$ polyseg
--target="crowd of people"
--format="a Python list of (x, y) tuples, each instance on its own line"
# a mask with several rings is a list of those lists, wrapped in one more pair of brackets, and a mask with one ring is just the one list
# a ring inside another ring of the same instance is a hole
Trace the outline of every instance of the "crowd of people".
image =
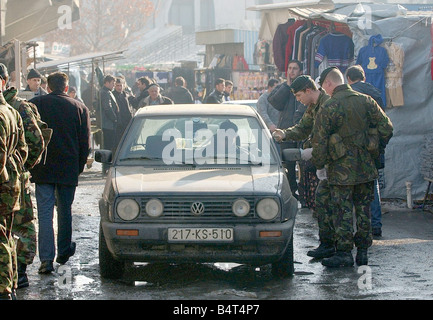
[[(320, 245), (315, 249), (307, 252), (308, 256), (322, 260), (322, 264), (329, 267), (350, 266), (354, 264), (352, 249), (357, 247), (356, 262), (359, 266), (368, 264), (368, 248), (372, 245), (372, 236), (381, 236), (381, 218), (378, 170), (384, 166), (384, 150), (393, 133), (392, 123), (383, 110), (383, 103), (379, 90), (366, 82), (362, 66), (349, 67), (344, 76), (337, 67), (327, 68), (316, 81), (307, 75), (302, 75), (302, 63), (293, 59), (288, 64), (287, 80), (269, 79), (267, 90), (258, 100), (257, 109), (273, 136), (280, 154), (286, 149), (300, 149), (301, 161), (283, 162), (292, 193), (304, 207), (312, 209), (318, 220)], [(29, 72), (25, 91), (31, 91), (34, 97), (28, 101), (18, 97), (18, 93), (5, 65), (0, 64), (0, 78), (2, 85), (0, 96), (0, 219), (0, 299), (13, 299), (16, 289), (28, 286), (27, 266), (32, 264), (38, 247), (40, 263), (39, 274), (54, 272), (53, 261), (64, 265), (75, 253), (76, 245), (72, 240), (72, 207), (79, 176), (84, 170), (91, 147), (91, 126), (89, 110), (77, 95), (77, 89), (69, 85), (69, 76), (62, 72), (51, 73), (46, 80), (36, 69)], [(163, 91), (154, 79), (143, 77), (136, 80), (137, 93), (133, 94), (123, 77), (105, 76), (99, 91), (96, 112), (97, 123), (103, 134), (101, 148), (115, 151), (124, 131), (137, 110), (147, 106), (167, 104), (191, 104), (195, 102), (182, 77), (175, 78), (175, 87)], [(217, 78), (214, 89), (207, 97), (204, 103), (219, 104), (230, 99), (234, 82)], [(39, 223), (36, 231), (30, 188), (30, 182), (34, 183)], [(58, 224), (57, 240), (53, 227), (54, 206), (57, 206)], [(353, 211), (356, 219), (356, 233), (353, 229)], [(300, 176), (295, 175), (297, 163), (300, 170)]]

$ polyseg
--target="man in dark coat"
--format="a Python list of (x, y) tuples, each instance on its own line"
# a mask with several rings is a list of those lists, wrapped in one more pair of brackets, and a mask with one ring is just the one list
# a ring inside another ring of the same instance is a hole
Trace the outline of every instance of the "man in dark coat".
[(153, 80), (146, 76), (142, 76), (144, 77), (140, 77), (136, 82), (136, 85), (139, 90), (137, 97), (131, 96), (128, 99), (132, 107), (136, 110), (144, 106), (144, 102), (143, 104), (144, 99), (148, 97), (149, 95), (148, 90), (151, 84), (155, 83), (154, 82)]
[(58, 222), (57, 245), (58, 252), (56, 262), (64, 265), (75, 252), (75, 244), (72, 240), (72, 215), (71, 210), (79, 175), (83, 172), (91, 146), (90, 141), (90, 122), (89, 111), (85, 105), (67, 95), (69, 79), (65, 73), (57, 72), (48, 76), (48, 83), (51, 93), (47, 95), (33, 98), (30, 102), (36, 104), (42, 120), (54, 131), (47, 149), (46, 159), (30, 170), (32, 176), (31, 181), (36, 184), (36, 196), (39, 225), (38, 240), (39, 256), (41, 263), (39, 273), (49, 273), (54, 271), (53, 262), (56, 253), (54, 241), (53, 216), (55, 203), (57, 207)]
[(186, 85), (185, 80), (183, 77), (177, 77), (175, 80), (175, 87), (170, 89), (168, 93), (167, 92), (167, 97), (173, 100), (174, 104), (194, 104), (194, 99), (191, 93), (185, 86)]
[(355, 65), (350, 67), (346, 71), (346, 75), (348, 84), (352, 87), (352, 89), (358, 92), (366, 94), (372, 97), (379, 105), (383, 111), (385, 108), (384, 103), (382, 98), (381, 91), (370, 83), (365, 82), (366, 79), (364, 69), (359, 65)]
[(112, 75), (107, 75), (104, 79), (104, 84), (100, 91), (99, 104), (101, 124), (100, 125), (103, 135), (102, 148), (108, 150), (115, 152), (116, 130), (118, 120), (119, 108), (118, 104), (114, 96), (113, 91), (115, 84), (115, 79)]
[(216, 80), (215, 84), (215, 88), (211, 94), (207, 97), (206, 102), (208, 104), (220, 104), (224, 102), (224, 94), (225, 84), (225, 80), (221, 78), (220, 78)]
[(128, 96), (125, 90), (126, 84), (124, 78), (116, 78), (115, 90), (113, 92), (115, 98), (118, 104), (119, 108), (119, 113), (117, 116), (118, 122), (117, 120), (116, 133), (116, 140), (115, 144), (117, 148), (119, 142), (133, 115), (132, 109), (128, 100)]

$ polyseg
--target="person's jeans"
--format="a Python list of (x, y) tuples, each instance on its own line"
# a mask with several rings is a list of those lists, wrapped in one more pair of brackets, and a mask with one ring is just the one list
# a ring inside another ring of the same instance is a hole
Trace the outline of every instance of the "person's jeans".
[(54, 210), (54, 206), (57, 205), (57, 222), (58, 226), (57, 239), (57, 243), (58, 255), (67, 255), (70, 251), (72, 235), (72, 216), (71, 209), (75, 194), (76, 187), (58, 184), (36, 184), (36, 199), (38, 211), (39, 228), (38, 237), (38, 245), (40, 261), (53, 261), (56, 253), (55, 247), (53, 221)]
[(372, 228), (382, 228), (382, 224), (381, 221), (382, 215), (380, 199), (380, 190), (378, 180), (374, 180), (374, 199), (370, 206), (371, 210), (371, 222)]

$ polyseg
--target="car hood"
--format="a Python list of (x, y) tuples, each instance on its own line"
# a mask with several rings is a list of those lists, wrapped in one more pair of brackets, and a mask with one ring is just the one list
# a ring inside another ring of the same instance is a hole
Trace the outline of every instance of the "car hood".
[(260, 193), (273, 194), (277, 192), (281, 183), (281, 173), (278, 166), (265, 166), (267, 167), (254, 166), (219, 168), (179, 168), (171, 167), (153, 168), (137, 167), (117, 167), (113, 173), (116, 187), (119, 194), (154, 193), (230, 193), (235, 192), (255, 194)]

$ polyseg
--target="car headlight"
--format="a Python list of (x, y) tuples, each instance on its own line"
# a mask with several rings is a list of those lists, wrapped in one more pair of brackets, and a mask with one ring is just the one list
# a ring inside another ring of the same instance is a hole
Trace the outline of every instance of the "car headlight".
[(271, 220), (278, 216), (279, 210), (279, 205), (277, 201), (271, 198), (266, 198), (259, 201), (256, 207), (257, 215), (258, 213), (259, 217), (265, 220)]
[(247, 200), (243, 199), (239, 199), (235, 201), (232, 206), (232, 210), (235, 215), (239, 217), (245, 217), (250, 211), (250, 206)]
[(147, 215), (154, 218), (159, 217), (163, 214), (164, 209), (164, 205), (163, 204), (160, 200), (156, 199), (152, 199), (148, 201), (146, 205), (146, 211)]
[(137, 218), (140, 212), (140, 208), (138, 204), (135, 200), (129, 199), (125, 199), (120, 201), (117, 205), (117, 213), (118, 215), (122, 220), (129, 221), (133, 220)]

